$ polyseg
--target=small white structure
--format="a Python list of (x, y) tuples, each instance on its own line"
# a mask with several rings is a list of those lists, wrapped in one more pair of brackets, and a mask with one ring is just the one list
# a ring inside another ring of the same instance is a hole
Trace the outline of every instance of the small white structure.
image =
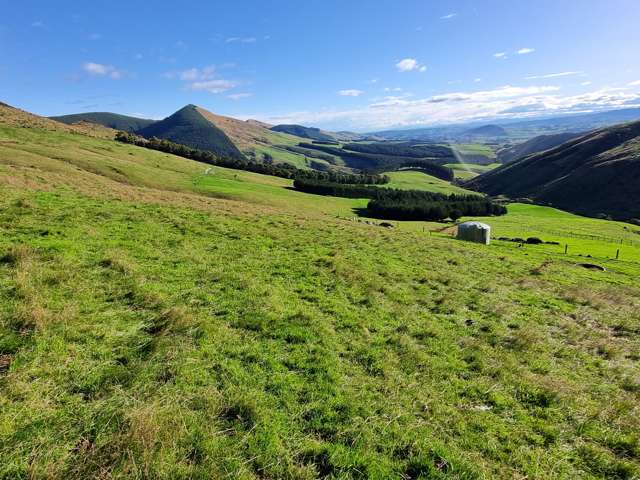
[(457, 228), (457, 239), (475, 242), (489, 245), (490, 241), (491, 227), (488, 225), (480, 222), (470, 221), (459, 224)]

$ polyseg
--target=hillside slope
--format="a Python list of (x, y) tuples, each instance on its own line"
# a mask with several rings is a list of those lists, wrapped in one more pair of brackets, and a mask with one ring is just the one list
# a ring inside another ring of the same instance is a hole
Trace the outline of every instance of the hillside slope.
[(188, 105), (163, 120), (154, 123), (136, 132), (147, 138), (155, 137), (168, 140), (195, 148), (210, 151), (222, 156), (241, 159), (243, 155), (225, 132), (204, 117), (198, 106)]
[(144, 119), (108, 112), (88, 112), (82, 113), (48, 117), (53, 120), (71, 125), (80, 122), (86, 122), (98, 124), (112, 129), (134, 133), (154, 123), (156, 120)]
[(273, 131), (291, 134), (303, 138), (318, 141), (334, 141), (336, 140), (335, 136), (330, 133), (314, 127), (308, 127), (292, 124), (281, 124), (272, 127), (271, 130)]
[(550, 150), (534, 154), (479, 176), (467, 183), (467, 187), (479, 190), (492, 195), (505, 195), (513, 198), (526, 197), (571, 211), (589, 215), (606, 214), (620, 219), (640, 218), (640, 122), (636, 122), (598, 130), (579, 137)]
[(92, 123), (83, 122), (73, 125), (68, 125), (18, 109), (7, 104), (0, 102), (0, 126), (34, 129), (73, 133), (104, 138), (113, 138), (116, 132), (108, 128)]
[[(288, 190), (289, 181), (199, 164), (175, 156), (79, 134), (63, 124), (57, 131), (0, 124), (0, 478), (86, 479), (191, 478), (293, 479), (432, 478), (482, 479), (633, 478), (640, 474), (640, 418), (637, 409), (640, 293), (634, 263), (609, 261), (607, 272), (592, 272), (575, 265), (579, 259), (499, 242), (483, 246), (423, 233), (421, 224), (413, 230), (388, 229), (349, 220), (360, 201), (312, 196)], [(637, 236), (617, 223), (583, 219), (587, 233), (609, 228), (621, 235)], [(565, 226), (573, 216), (558, 212)]]
[(531, 154), (541, 152), (558, 146), (570, 140), (578, 137), (584, 135), (584, 133), (574, 133), (569, 132), (552, 135), (541, 135), (521, 143), (502, 149), (497, 152), (497, 161), (500, 163), (509, 163)]

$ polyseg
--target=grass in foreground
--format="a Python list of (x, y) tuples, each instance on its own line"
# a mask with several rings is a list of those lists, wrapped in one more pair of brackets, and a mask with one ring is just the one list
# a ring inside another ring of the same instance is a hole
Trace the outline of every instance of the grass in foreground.
[[(486, 247), (401, 228), (389, 230), (334, 218), (360, 202), (290, 192), (281, 179), (217, 168), (206, 174), (203, 165), (155, 152), (65, 133), (0, 130), (0, 478), (523, 478), (634, 478), (640, 474), (639, 349), (640, 268), (635, 262), (600, 273), (576, 267), (576, 259), (542, 249), (519, 250), (501, 241)], [(552, 229), (563, 224), (587, 233), (608, 227), (615, 235), (626, 226), (528, 206), (514, 206), (494, 232), (516, 232), (524, 223)]]
[(366, 478), (515, 478), (631, 478), (640, 471), (638, 436), (638, 343), (640, 295), (634, 277), (621, 273), (592, 273), (562, 261), (549, 261), (544, 255), (517, 255), (509, 248), (481, 246), (333, 220), (307, 219), (284, 213), (224, 212), (90, 198), (62, 192), (23, 192), (2, 189), (0, 283), (3, 373), (0, 378), (0, 476), (7, 478), (37, 477), (182, 478)]

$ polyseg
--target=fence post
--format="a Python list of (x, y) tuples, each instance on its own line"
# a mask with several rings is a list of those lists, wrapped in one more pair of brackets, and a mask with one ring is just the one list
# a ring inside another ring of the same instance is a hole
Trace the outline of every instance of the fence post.
[(616, 260), (617, 260), (619, 259), (620, 249), (618, 249), (616, 253)]
[(568, 244), (565, 244), (565, 249), (564, 253), (566, 256), (568, 249)]

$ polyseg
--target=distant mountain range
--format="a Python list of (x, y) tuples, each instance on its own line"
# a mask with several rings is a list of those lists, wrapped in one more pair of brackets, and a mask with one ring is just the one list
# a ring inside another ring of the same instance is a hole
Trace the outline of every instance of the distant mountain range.
[(466, 183), (466, 187), (494, 195), (504, 195), (511, 198), (530, 198), (535, 201), (555, 206), (562, 209), (590, 216), (605, 215), (620, 219), (640, 218), (640, 121), (600, 129), (572, 139), (552, 149), (530, 155), (486, 173)]
[(473, 128), (465, 131), (460, 134), (461, 137), (508, 137), (508, 132), (504, 128), (496, 125), (485, 125), (479, 127)]
[[(370, 133), (369, 135), (388, 140), (415, 140), (453, 142), (458, 142), (468, 137), (469, 132), (476, 130), (475, 137), (479, 138), (483, 136), (489, 138), (499, 136), (490, 134), (498, 132), (494, 127), (501, 127), (507, 135), (503, 138), (518, 141), (524, 141), (543, 134), (553, 134), (571, 132), (584, 132), (607, 126), (631, 121), (640, 120), (640, 108), (628, 108), (594, 113), (567, 115), (527, 120), (520, 120), (508, 119), (494, 122), (490, 125), (479, 123), (446, 125), (442, 126), (399, 130), (389, 130)], [(481, 131), (488, 128), (489, 135), (478, 135), (477, 131)]]

